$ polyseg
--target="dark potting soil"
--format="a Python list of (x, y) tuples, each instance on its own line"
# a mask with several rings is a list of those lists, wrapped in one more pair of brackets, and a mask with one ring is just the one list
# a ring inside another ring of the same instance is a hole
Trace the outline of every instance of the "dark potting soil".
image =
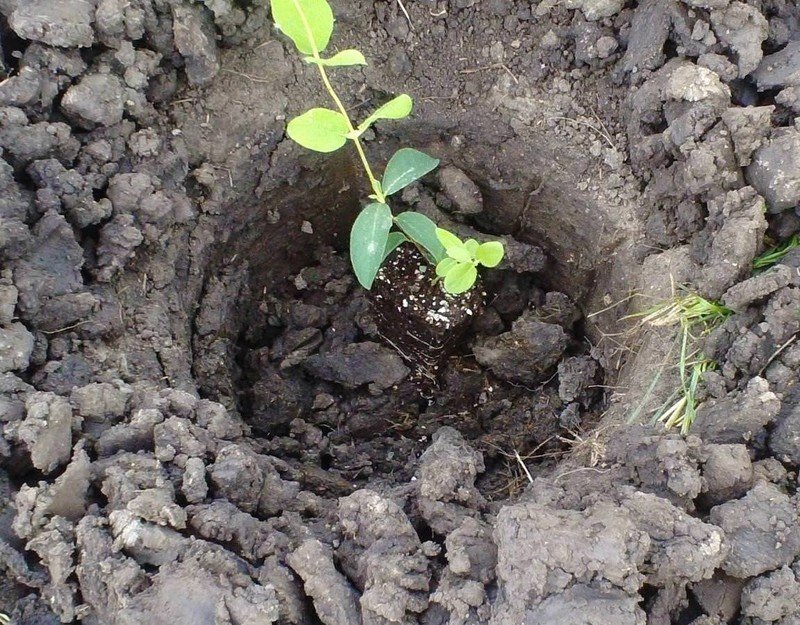
[(458, 295), (448, 294), (435, 276), (435, 268), (415, 247), (403, 245), (392, 253), (378, 273), (373, 288), (369, 293), (372, 312), (378, 334), (408, 362), (414, 375), (419, 378), (422, 387), (434, 388), (441, 368), (447, 358), (458, 349), (473, 321), (482, 313), (486, 294), (480, 280), (468, 292)]

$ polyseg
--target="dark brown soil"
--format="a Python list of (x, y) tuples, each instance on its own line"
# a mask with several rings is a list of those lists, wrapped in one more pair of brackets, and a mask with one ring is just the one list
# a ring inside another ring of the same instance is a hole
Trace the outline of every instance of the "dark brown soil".
[[(752, 262), (769, 241), (784, 241), (800, 229), (800, 83), (800, 11), (787, 0), (648, 0), (332, 2), (338, 25), (332, 46), (362, 48), (371, 65), (334, 74), (358, 118), (401, 91), (416, 99), (412, 119), (378, 125), (366, 148), (377, 165), (400, 146), (414, 146), (442, 159), (442, 169), (405, 190), (393, 209), (420, 211), (463, 237), (503, 239), (508, 256), (467, 299), (449, 300), (437, 284), (409, 274), (420, 262), (389, 264), (371, 295), (356, 285), (347, 260), (346, 237), (365, 189), (352, 154), (310, 155), (285, 139), (285, 120), (325, 101), (324, 93), (270, 22), (266, 4), (228, 0), (4, 0), (0, 2), (0, 497), (0, 611), (19, 624), (456, 624), (641, 625), (649, 623), (791, 625), (800, 619), (800, 519), (798, 515), (800, 324), (800, 257), (792, 251), (767, 272), (752, 272)], [(687, 437), (652, 426), (652, 417), (677, 386), (674, 331), (636, 326), (624, 316), (670, 296), (676, 283), (728, 305), (735, 314), (697, 345), (718, 367), (704, 376), (697, 421)], [(417, 254), (410, 245), (394, 258)]]

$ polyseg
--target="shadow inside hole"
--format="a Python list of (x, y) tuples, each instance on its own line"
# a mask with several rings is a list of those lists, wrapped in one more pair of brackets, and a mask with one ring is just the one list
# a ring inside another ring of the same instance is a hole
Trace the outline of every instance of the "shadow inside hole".
[[(615, 227), (607, 209), (576, 192), (575, 181), (524, 167), (515, 181), (501, 188), (483, 172), (469, 163), (462, 153), (451, 153), (438, 144), (426, 149), (446, 163), (451, 162), (461, 167), (480, 187), (484, 201), (484, 212), (476, 218), (473, 225), (488, 235), (508, 235), (520, 241), (541, 247), (549, 259), (546, 269), (537, 276), (537, 281), (547, 289), (563, 291), (579, 304), (600, 285), (596, 281), (597, 269), (608, 265), (610, 252), (619, 242), (613, 232)], [(231, 228), (235, 233), (226, 247), (225, 256), (230, 257), (232, 252), (247, 259), (253, 291), (269, 290), (276, 283), (295, 273), (310, 262), (317, 247), (332, 246), (341, 252), (347, 249), (349, 230), (368, 192), (356, 162), (346, 154), (337, 154), (318, 170), (303, 173), (295, 184), (279, 187), (259, 199), (232, 210), (236, 223)], [(308, 222), (313, 230), (313, 235), (303, 231), (303, 222)], [(435, 174), (426, 178), (436, 187)]]
[[(291, 184), (278, 184), (259, 198), (251, 197), (227, 208), (220, 229), (229, 232), (210, 267), (209, 276), (221, 275), (231, 263), (246, 264), (246, 286), (226, 325), (226, 337), (238, 340), (243, 335), (250, 344), (268, 341), (274, 334), (268, 327), (259, 332), (258, 306), (264, 295), (289, 286), (288, 282), (303, 268), (314, 262), (317, 251), (330, 246), (343, 253), (347, 248), (350, 228), (368, 191), (355, 158), (345, 150), (335, 154), (301, 159), (312, 166), (302, 170)], [(555, 171), (543, 150), (529, 146), (520, 141), (509, 141), (499, 151), (494, 147), (493, 158), (502, 160), (509, 174), (499, 182), (480, 168), (487, 147), (478, 145), (470, 150), (455, 150), (440, 142), (420, 147), (443, 161), (461, 167), (480, 187), (484, 201), (484, 211), (473, 224), (488, 235), (506, 235), (542, 248), (549, 260), (545, 269), (535, 276), (536, 283), (545, 290), (565, 292), (582, 310), (586, 301), (606, 287), (603, 280), (612, 261), (612, 251), (619, 243), (613, 216), (607, 209), (576, 191), (576, 181), (569, 171)], [(375, 150), (388, 154), (391, 146), (386, 144)], [(435, 175), (427, 178), (435, 187)]]

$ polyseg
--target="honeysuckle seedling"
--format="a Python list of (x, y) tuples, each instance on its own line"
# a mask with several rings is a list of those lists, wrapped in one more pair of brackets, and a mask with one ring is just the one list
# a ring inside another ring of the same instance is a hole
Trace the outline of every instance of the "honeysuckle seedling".
[(463, 241), (451, 232), (437, 227), (435, 232), (446, 253), (446, 257), (439, 261), (436, 266), (436, 275), (442, 279), (445, 290), (453, 294), (458, 294), (470, 290), (475, 283), (477, 278), (477, 269), (479, 265), (491, 268), (497, 266), (504, 256), (504, 249), (502, 243), (495, 241), (479, 243), (474, 239)]
[[(288, 122), (287, 135), (298, 144), (310, 150), (325, 153), (337, 151), (349, 141), (353, 143), (371, 187), (370, 202), (361, 211), (354, 222), (350, 235), (350, 258), (356, 278), (364, 288), (370, 289), (383, 262), (400, 244), (412, 242), (430, 262), (439, 266), (449, 258), (457, 262), (442, 276), (444, 289), (452, 294), (464, 293), (475, 284), (478, 264), (488, 267), (496, 266), (503, 255), (503, 245), (498, 242), (479, 244), (473, 239), (462, 244), (455, 235), (436, 227), (433, 221), (420, 213), (409, 211), (393, 216), (387, 198), (437, 168), (439, 161), (420, 151), (410, 148), (401, 148), (390, 158), (380, 181), (374, 174), (361, 141), (362, 134), (377, 121), (408, 118), (413, 108), (412, 97), (401, 93), (378, 108), (360, 123), (354, 124), (328, 76), (326, 68), (365, 65), (367, 60), (359, 50), (346, 49), (326, 58), (322, 56), (333, 33), (334, 17), (327, 0), (271, 0), (272, 15), (277, 28), (293, 42), (305, 61), (317, 67), (324, 86), (336, 108), (313, 108)], [(462, 261), (453, 259), (439, 232), (444, 232), (466, 249), (472, 249), (473, 253)]]

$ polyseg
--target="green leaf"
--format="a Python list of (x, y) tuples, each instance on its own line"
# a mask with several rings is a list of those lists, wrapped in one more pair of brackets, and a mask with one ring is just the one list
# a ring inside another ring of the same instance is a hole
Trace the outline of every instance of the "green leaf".
[(423, 249), (430, 257), (432, 261), (437, 263), (446, 257), (444, 248), (436, 236), (436, 227), (435, 223), (423, 214), (411, 211), (408, 211), (395, 216), (395, 223), (400, 227), (410, 240)]
[(444, 247), (445, 249), (456, 248), (456, 247), (461, 248), (465, 247), (464, 243), (454, 234), (442, 228), (436, 228), (435, 233), (438, 239)]
[(438, 277), (442, 277), (446, 276), (449, 271), (459, 263), (453, 259), (449, 257), (442, 260), (437, 264), (436, 269), (436, 274)]
[(474, 258), (479, 247), (479, 243), (474, 239), (469, 239), (463, 244), (466, 248)]
[(388, 236), (384, 253), (383, 260), (384, 260), (400, 245), (408, 240), (406, 236), (402, 233), (398, 232), (390, 232)]
[(461, 247), (452, 247), (446, 248), (446, 252), (449, 257), (454, 259), (460, 262), (464, 262), (473, 263), (474, 261), (473, 256), (466, 247), (462, 245)]
[(376, 121), (380, 119), (402, 119), (408, 116), (411, 112), (413, 105), (411, 97), (406, 94), (401, 94), (380, 107), (361, 123), (358, 127), (362, 132)]
[(389, 232), (392, 225), (392, 217), (390, 208), (384, 203), (371, 203), (364, 208), (354, 222), (350, 236), (350, 255), (353, 268), (359, 282), (365, 289), (370, 289), (383, 260), (389, 237)]
[(339, 112), (322, 108), (314, 108), (291, 120), (287, 126), (287, 133), (290, 138), (305, 148), (320, 152), (333, 152), (346, 144), (349, 127), (346, 118)]
[(327, 0), (271, 0), (273, 19), (280, 30), (292, 40), (301, 53), (311, 55), (315, 52), (322, 52), (327, 46), (333, 30), (334, 22), (333, 14)]
[(475, 266), (471, 263), (458, 263), (452, 268), (448, 272), (444, 279), (444, 287), (446, 291), (452, 294), (459, 294), (469, 290), (474, 284), (477, 278), (477, 270)]
[(504, 248), (502, 243), (498, 241), (489, 241), (481, 244), (477, 249), (475, 256), (479, 263), (487, 267), (494, 267), (498, 265), (504, 256)]
[(412, 148), (402, 148), (395, 153), (387, 164), (383, 177), (383, 189), (386, 196), (390, 195), (402, 189), (414, 181), (420, 178), (434, 169), (438, 166), (439, 160)]
[(316, 64), (331, 67), (362, 65), (366, 65), (367, 62), (364, 56), (359, 50), (352, 49), (348, 49), (342, 51), (327, 59), (322, 58), (316, 59), (313, 57), (304, 57), (304, 61), (311, 64)]

